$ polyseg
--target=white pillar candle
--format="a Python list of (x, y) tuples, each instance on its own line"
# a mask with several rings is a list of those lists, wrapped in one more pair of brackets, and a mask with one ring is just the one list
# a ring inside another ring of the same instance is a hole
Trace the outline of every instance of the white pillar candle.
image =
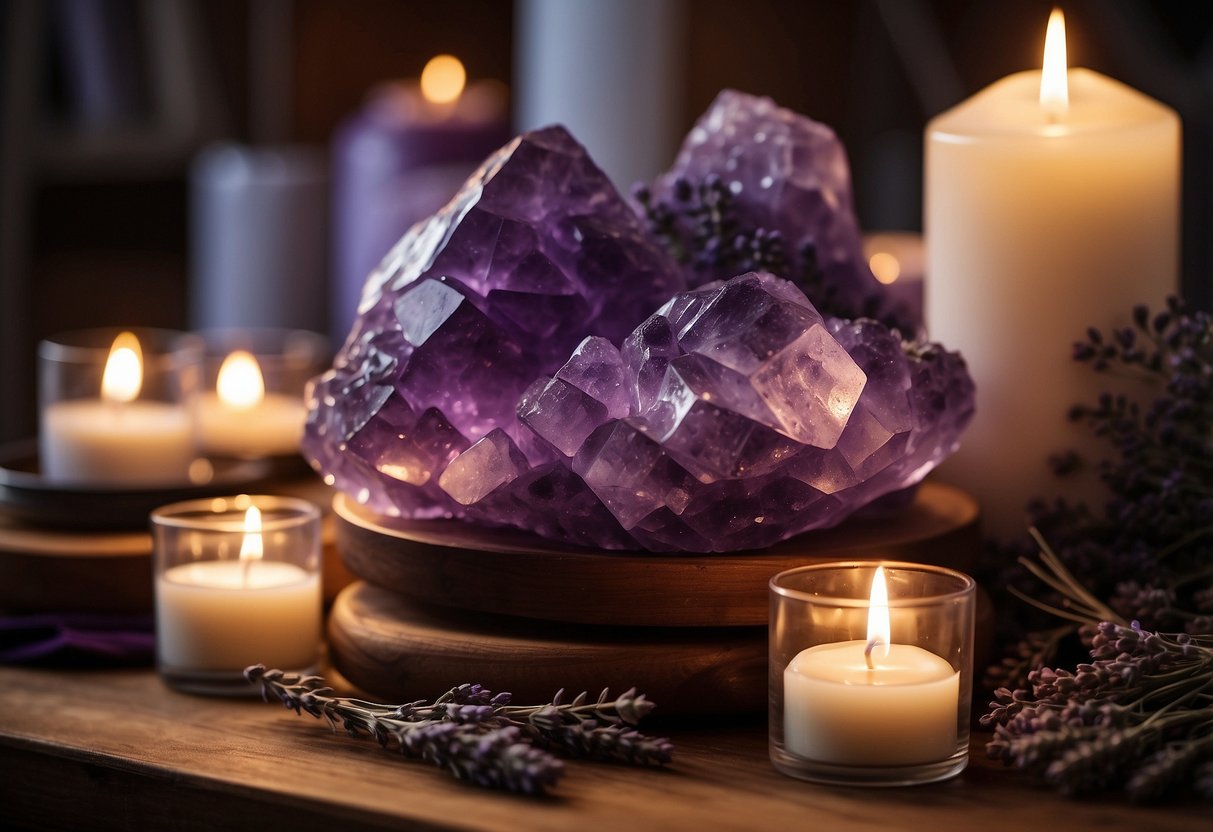
[[(977, 386), (977, 412), (958, 453), (941, 468), (941, 476), (972, 491), (980, 500), (987, 532), (999, 536), (1023, 534), (1026, 502), (1062, 491), (1046, 465), (1050, 453), (1089, 446), (1088, 432), (1066, 420), (1073, 403), (1093, 403), (1109, 380), (1070, 360), (1073, 342), (1083, 340), (1086, 329), (1128, 325), (1133, 305), (1146, 302), (1156, 309), (1177, 287), (1180, 153), (1180, 121), (1171, 109), (1116, 81), (1086, 69), (1065, 70), (1064, 50), (1057, 68), (1046, 67), (1054, 81), (1042, 92), (1042, 71), (1021, 72), (1001, 80), (931, 121), (926, 130), (925, 222), (930, 270), (926, 288), (926, 322), (931, 338), (963, 353)], [(1066, 486), (1069, 497), (1098, 495)], [(1060, 92), (1068, 78), (1068, 105)]]
[(291, 396), (279, 393), (266, 393), (260, 369), (254, 357), (245, 351), (235, 351), (225, 360), (219, 372), (216, 392), (203, 394), (199, 399), (197, 413), (197, 429), (200, 446), (207, 454), (247, 458), (297, 453), (306, 418), (306, 410), (302, 396)]
[(162, 402), (140, 401), (118, 403), (95, 400), (61, 401), (46, 407), (42, 414), (41, 469), (43, 476), (52, 481), (132, 486), (188, 482), (189, 467), (194, 457), (190, 419), (182, 407)]
[(239, 671), (250, 664), (261, 663), (285, 669), (305, 669), (315, 662), (320, 639), (321, 591), (319, 574), (289, 563), (259, 561), (246, 565), (238, 561), (206, 561), (172, 567), (156, 579), (156, 617), (158, 660), (162, 666), (197, 671)]
[(43, 476), (52, 481), (136, 486), (186, 482), (194, 453), (191, 419), (184, 405), (139, 399), (143, 381), (143, 362), (140, 344), (134, 335), (125, 331), (114, 340), (103, 372), (99, 398), (71, 399), (50, 403), (42, 410), (40, 432), (40, 462)]
[(883, 567), (877, 567), (873, 578), (867, 639), (817, 645), (801, 651), (784, 670), (784, 747), (791, 753), (812, 761), (840, 765), (869, 766), (902, 766), (946, 760), (956, 753), (958, 736), (959, 674), (947, 660), (914, 645), (890, 644), (891, 619)]

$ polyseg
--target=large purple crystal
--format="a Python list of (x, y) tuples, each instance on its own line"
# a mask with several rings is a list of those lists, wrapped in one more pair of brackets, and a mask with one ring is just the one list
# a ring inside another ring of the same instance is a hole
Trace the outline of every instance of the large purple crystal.
[[(406, 234), (367, 281), (357, 322), (330, 371), (312, 382), (304, 452), (328, 482), (382, 513), (420, 518), (455, 517), (486, 525), (514, 525), (560, 541), (613, 549), (722, 551), (764, 546), (806, 530), (830, 526), (878, 497), (913, 485), (955, 447), (973, 408), (973, 386), (959, 357), (932, 345), (907, 345), (881, 322), (824, 317), (795, 284), (758, 271), (686, 290), (686, 277), (575, 141), (559, 127), (522, 135), (488, 160), (447, 207)], [(844, 159), (833, 135), (760, 99), (724, 93), (687, 142), (678, 165), (738, 171), (740, 188), (771, 192), (748, 207), (767, 228), (812, 229), (841, 282), (857, 290), (858, 252)]]
[[(850, 173), (845, 149), (833, 131), (826, 125), (776, 105), (771, 99), (724, 89), (688, 134), (671, 169), (657, 180), (652, 191), (658, 200), (678, 204), (677, 190), (716, 179), (728, 190), (732, 220), (742, 232), (759, 229), (780, 234), (790, 268), (809, 247), (821, 282), (820, 296), (809, 296), (825, 310), (839, 309), (891, 316), (892, 304), (869, 268), (862, 251), (862, 239), (852, 203)], [(702, 259), (690, 261), (685, 269), (689, 284), (732, 277), (736, 272)], [(717, 243), (727, 247), (733, 240), (723, 239)]]
[[(406, 233), (366, 282), (356, 322), (331, 371), (314, 381), (304, 450), (328, 481), (380, 511), (417, 517), (460, 514), (470, 491), (454, 496), (441, 487), (441, 476), (457, 455), (496, 430), (518, 437), (514, 413), (519, 397), (539, 374), (555, 372), (586, 334), (617, 342), (684, 283), (668, 257), (646, 234), (642, 222), (584, 150), (563, 128), (553, 127), (519, 136), (487, 160), (443, 210)], [(476, 448), (475, 457), (488, 461), (485, 450)]]

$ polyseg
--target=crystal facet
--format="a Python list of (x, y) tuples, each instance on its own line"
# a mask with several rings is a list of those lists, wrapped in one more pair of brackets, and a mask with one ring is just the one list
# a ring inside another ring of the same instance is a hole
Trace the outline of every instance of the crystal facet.
[[(853, 208), (849, 165), (844, 147), (830, 127), (775, 104), (771, 99), (724, 89), (686, 137), (670, 171), (658, 180), (653, 190), (659, 199), (670, 199), (679, 182), (701, 183), (717, 177), (728, 190), (738, 223), (746, 228), (778, 232), (789, 255), (811, 244), (825, 289), (846, 309), (885, 308), (885, 294), (863, 257), (861, 234)], [(726, 279), (734, 275), (688, 266), (686, 272), (691, 286), (705, 279)]]
[[(560, 127), (521, 135), (488, 160), (444, 210), (407, 232), (367, 281), (357, 320), (332, 369), (311, 383), (304, 451), (327, 481), (380, 512), (417, 518), (456, 517), (486, 525), (512, 525), (567, 543), (615, 549), (722, 551), (764, 546), (809, 529), (831, 526), (876, 498), (914, 486), (955, 447), (973, 409), (973, 386), (960, 357), (934, 345), (907, 345), (881, 322), (824, 317), (796, 285), (764, 272), (729, 276), (687, 291), (687, 278), (574, 140)], [(867, 292), (842, 149), (828, 129), (750, 96), (724, 92), (690, 135), (672, 174), (729, 174), (744, 208), (761, 227), (811, 235), (833, 280), (847, 291)]]

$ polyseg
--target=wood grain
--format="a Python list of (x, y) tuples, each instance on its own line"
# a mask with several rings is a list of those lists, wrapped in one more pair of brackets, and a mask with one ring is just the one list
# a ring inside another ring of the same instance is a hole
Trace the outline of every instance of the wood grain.
[(1210, 828), (1208, 803), (1141, 808), (1118, 800), (1070, 801), (984, 759), (978, 737), (968, 771), (946, 783), (903, 789), (868, 790), (810, 785), (778, 775), (767, 760), (765, 723), (706, 719), (654, 726), (675, 740), (675, 762), (664, 771), (574, 761), (552, 797), (536, 800), (482, 791), (451, 780), (445, 773), (379, 748), (372, 741), (354, 741), (306, 716), (298, 717), (275, 704), (193, 697), (167, 690), (150, 671), (79, 672), (0, 668), (0, 816), (5, 826), (32, 829), (160, 830), (255, 829), (340, 830), (393, 829), (563, 832), (570, 829), (693, 830), (819, 829), (834, 832), (973, 832), (1022, 832), (1037, 829), (1100, 830), (1104, 832), (1191, 832)]
[(0, 513), (0, 609), (16, 613), (55, 612), (86, 612), (125, 614), (152, 611), (151, 537), (147, 532), (98, 532), (42, 529), (25, 526)]
[(828, 560), (867, 559), (901, 560), (941, 565), (971, 572), (980, 550), (977, 503), (967, 494), (949, 486), (927, 482), (907, 510), (882, 518), (855, 518), (834, 529), (808, 533), (765, 550), (707, 555), (679, 555), (594, 551), (562, 546), (515, 529), (487, 529), (452, 520), (413, 521), (376, 515), (340, 494), (335, 499), (337, 545), (350, 571), (369, 582), (414, 599), (460, 609), (554, 621), (617, 626), (765, 626), (768, 613), (767, 582), (781, 570)]
[(335, 666), (349, 681), (385, 700), (406, 700), (418, 689), (439, 692), (451, 686), (451, 680), (476, 681), (493, 689), (511, 691), (519, 701), (548, 701), (557, 690), (598, 692), (607, 687), (618, 693), (634, 686), (662, 705), (666, 714), (761, 712), (766, 706), (767, 666), (767, 631), (765, 627), (702, 628), (622, 628), (561, 624), (470, 614), (422, 605), (372, 585), (357, 583), (344, 590), (333, 605), (329, 622), (330, 655)]
[[(127, 614), (149, 612), (153, 609), (152, 540), (148, 531), (106, 531), (50, 528), (24, 523), (0, 507), (0, 610), (13, 613), (74, 612)], [(342, 588), (354, 580), (336, 550), (334, 520), (328, 509), (334, 493), (315, 477), (276, 483), (265, 492), (312, 500), (326, 512), (322, 521), (323, 583), (326, 601), (331, 601)]]

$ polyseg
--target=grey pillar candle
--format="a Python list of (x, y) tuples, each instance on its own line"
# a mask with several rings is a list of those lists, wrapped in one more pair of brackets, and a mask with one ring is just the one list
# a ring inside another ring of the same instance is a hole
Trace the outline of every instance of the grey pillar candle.
[(320, 150), (298, 146), (255, 148), (226, 143), (204, 151), (195, 162), (191, 180), (191, 262), (190, 321), (194, 328), (275, 327), (320, 330), (325, 329), (328, 221), (328, 182), (324, 155)]

